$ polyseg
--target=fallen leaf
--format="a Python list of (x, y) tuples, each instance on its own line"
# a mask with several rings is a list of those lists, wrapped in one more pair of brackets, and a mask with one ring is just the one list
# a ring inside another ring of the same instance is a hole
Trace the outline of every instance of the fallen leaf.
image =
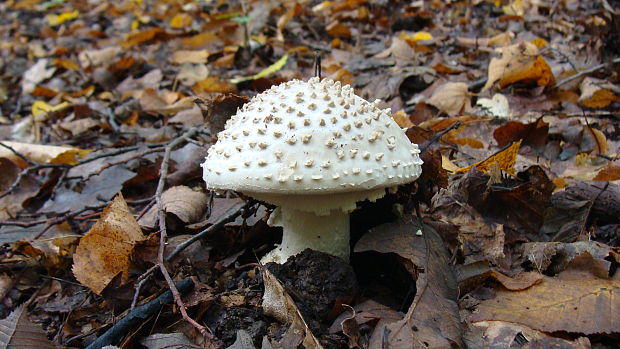
[[(370, 340), (369, 348), (384, 348), (383, 341), (387, 340), (390, 348), (415, 348), (463, 346), (461, 339), (461, 328), (457, 303), (457, 284), (453, 273), (448, 264), (449, 257), (441, 239), (433, 229), (425, 225), (421, 227), (412, 221), (412, 216), (397, 222), (384, 224), (372, 229), (361, 238), (354, 248), (354, 252), (375, 251), (382, 253), (394, 253), (409, 261), (421, 271), (416, 282), (416, 295), (406, 315), (400, 320), (386, 324), (379, 329), (376, 328)], [(419, 228), (422, 232), (422, 236), (415, 234)]]
[(178, 29), (182, 29), (186, 27), (190, 27), (192, 24), (193, 19), (192, 16), (186, 13), (179, 13), (170, 19), (170, 27), (173, 28)]
[(85, 50), (81, 51), (78, 55), (78, 59), (82, 68), (87, 68), (91, 66), (99, 66), (105, 63), (113, 61), (120, 52), (121, 54), (121, 48), (117, 46), (112, 46), (100, 49)]
[(351, 35), (351, 30), (344, 24), (340, 22), (336, 21), (334, 21), (326, 26), (325, 29), (329, 35), (333, 37), (344, 38), (350, 38), (352, 34)]
[(171, 61), (174, 64), (183, 64), (187, 63), (202, 64), (207, 63), (207, 60), (210, 54), (207, 50), (179, 50), (181, 51), (176, 51), (172, 54)]
[(50, 26), (56, 26), (61, 24), (65, 22), (66, 21), (74, 19), (78, 17), (79, 15), (79, 11), (75, 10), (73, 11), (65, 12), (57, 15), (55, 14), (49, 14), (45, 17), (47, 21)]
[(549, 124), (545, 122), (542, 117), (531, 123), (526, 124), (516, 121), (510, 121), (499, 127), (493, 132), (493, 136), (497, 142), (498, 147), (502, 148), (513, 142), (521, 140), (523, 141), (523, 145), (531, 146), (538, 151), (542, 151), (546, 145), (549, 129)]
[(525, 243), (519, 247), (522, 263), (543, 273), (555, 275), (565, 270), (573, 261), (576, 258), (587, 252), (591, 258), (589, 261), (593, 269), (601, 271), (600, 276), (605, 277), (613, 273), (616, 263), (620, 263), (620, 256), (619, 252), (608, 246), (594, 241), (578, 241), (573, 243), (553, 242), (531, 242)]
[[(175, 186), (168, 189), (162, 194), (161, 199), (164, 211), (178, 218), (184, 224), (189, 224), (198, 222), (205, 212), (207, 208), (208, 198), (205, 193), (193, 190), (186, 186)], [(157, 226), (158, 218), (158, 208), (154, 205), (139, 221), (140, 225), (152, 229)]]
[(620, 166), (616, 165), (615, 165), (611, 162), (610, 162), (602, 169), (601, 169), (593, 179), (595, 181), (613, 181), (620, 180)]
[(581, 82), (580, 87), (581, 95), (579, 96), (578, 103), (589, 108), (604, 108), (616, 101), (620, 101), (620, 97), (615, 94), (620, 93), (620, 89), (606, 81), (589, 77), (587, 77)]
[(273, 274), (272, 274), (265, 268), (261, 268), (265, 287), (265, 292), (263, 298), (263, 310), (265, 314), (273, 316), (285, 323), (290, 323), (291, 325), (283, 336), (279, 344), (284, 348), (297, 348), (300, 344), (307, 349), (321, 349), (323, 348), (317, 339), (312, 333), (303, 318), (290, 295), (287, 294), (284, 288)]
[(23, 74), (22, 87), (22, 91), (25, 93), (31, 93), (35, 89), (36, 85), (45, 80), (53, 76), (56, 70), (57, 69), (52, 67), (48, 69), (46, 67), (49, 61), (48, 59), (40, 59)]
[(104, 210), (101, 217), (80, 241), (74, 256), (73, 272), (79, 282), (88, 287), (95, 293), (99, 294), (117, 274), (121, 273), (122, 280), (126, 280), (129, 275), (130, 255), (134, 245), (145, 238), (139, 226), (128, 207), (122, 195), (119, 194)]
[(550, 205), (551, 196), (554, 189), (553, 184), (541, 167), (535, 165), (516, 175), (519, 181), (512, 184), (508, 183), (495, 186), (488, 186), (489, 178), (486, 176), (482, 176), (480, 172), (468, 174), (461, 184), (467, 196), (467, 202), (487, 219), (504, 225), (516, 231), (538, 234), (543, 224), (545, 211)]
[(136, 173), (129, 170), (122, 165), (118, 165), (105, 170), (99, 175), (93, 176), (84, 181), (81, 174), (87, 175), (81, 167), (73, 168), (69, 171), (68, 176), (74, 176), (81, 179), (75, 179), (56, 189), (54, 197), (48, 200), (39, 211), (42, 212), (50, 212), (63, 213), (83, 208), (86, 206), (95, 206), (100, 205), (102, 200), (110, 200), (122, 189), (123, 183), (135, 177)]
[[(2, 141), (2, 143), (11, 147), (16, 151), (30, 160), (41, 163), (48, 164), (61, 164), (74, 165), (78, 163), (78, 159), (86, 157), (92, 150), (69, 147), (33, 144), (6, 141)], [(0, 156), (9, 159), (18, 164), (23, 164), (23, 160), (9, 150), (3, 147), (0, 147)]]
[(515, 292), (499, 288), (495, 289), (496, 297), (492, 299), (482, 301), (479, 305), (476, 313), (471, 315), (470, 320), (474, 322), (494, 320), (500, 320), (525, 325), (534, 329), (546, 332), (555, 332), (562, 331), (570, 333), (592, 334), (597, 333), (618, 333), (620, 329), (620, 319), (617, 315), (620, 311), (620, 298), (618, 294), (620, 290), (620, 282), (616, 280), (599, 278), (586, 271), (572, 270), (567, 270), (554, 277), (545, 276), (541, 283), (525, 290)]
[(228, 81), (219, 79), (218, 77), (210, 76), (203, 80), (197, 82), (192, 88), (193, 92), (198, 95), (203, 94), (215, 92), (226, 93), (234, 93), (238, 91), (236, 85)]
[(480, 107), (490, 116), (504, 119), (512, 117), (512, 112), (510, 108), (509, 101), (504, 95), (498, 93), (493, 95), (492, 99), (484, 98), (478, 98), (476, 105)]
[(550, 86), (554, 84), (555, 80), (548, 64), (542, 57), (538, 55), (538, 48), (534, 44), (526, 42), (521, 42), (513, 45), (496, 49), (502, 56), (499, 58), (493, 58), (489, 64), (487, 82), (482, 90), (487, 90), (492, 87), (495, 83), (499, 83), (499, 87), (503, 88), (508, 85), (517, 82), (532, 82), (539, 86)]
[(156, 333), (148, 336), (140, 340), (140, 344), (144, 346), (149, 349), (174, 348), (190, 348), (195, 345), (187, 336), (182, 333)]
[(47, 337), (41, 326), (34, 323), (28, 319), (26, 307), (22, 305), (13, 310), (5, 319), (0, 320), (0, 345), (5, 348), (27, 348), (50, 349), (56, 348)]
[[(280, 59), (258, 73), (252, 76), (234, 79), (231, 80), (231, 83), (236, 84), (244, 81), (260, 79), (272, 74), (283, 68), (286, 64), (288, 59), (288, 54), (284, 54)], [(225, 91), (220, 91), (223, 92)]]
[(517, 176), (514, 170), (514, 166), (521, 143), (521, 139), (520, 141), (515, 142), (505, 149), (501, 150), (484, 160), (469, 166), (461, 168), (456, 171), (458, 173), (463, 173), (469, 171), (473, 167), (486, 174), (495, 164), (502, 170), (514, 176)]
[(461, 82), (456, 83), (454, 82), (449, 82), (438, 87), (433, 93), (433, 94), (427, 103), (432, 105), (451, 116), (456, 116), (468, 112), (471, 108), (470, 95), (468, 91), (468, 85)]

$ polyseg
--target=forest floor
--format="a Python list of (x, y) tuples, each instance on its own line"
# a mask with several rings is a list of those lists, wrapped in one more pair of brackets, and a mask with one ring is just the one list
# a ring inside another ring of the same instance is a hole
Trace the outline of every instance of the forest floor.
[[(292, 1), (150, 0), (11, 0), (0, 3), (0, 312), (0, 342), (3, 347), (62, 348), (263, 348), (616, 348), (620, 340), (620, 154), (620, 0), (546, 0), (392, 1), (378, 0)], [(229, 118), (255, 95), (291, 79), (307, 80), (316, 75), (351, 85), (356, 94), (387, 109), (412, 142), (420, 145), (424, 171), (418, 180), (373, 203), (363, 201), (351, 215), (351, 261), (308, 249), (283, 264), (261, 264), (259, 259), (280, 242), (282, 230), (266, 223), (274, 207), (233, 192), (216, 193), (206, 190), (201, 164)], [(264, 289), (279, 306), (263, 306)]]

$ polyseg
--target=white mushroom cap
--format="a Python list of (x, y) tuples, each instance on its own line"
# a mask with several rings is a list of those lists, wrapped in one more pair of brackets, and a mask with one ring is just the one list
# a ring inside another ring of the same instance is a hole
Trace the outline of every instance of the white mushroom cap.
[[(314, 212), (318, 214), (328, 214), (331, 209), (354, 210), (356, 201), (367, 199), (375, 200), (384, 195), (385, 189), (413, 181), (419, 177), (422, 163), (417, 145), (410, 142), (403, 131), (390, 116), (390, 111), (381, 109), (354, 94), (350, 85), (341, 86), (339, 82), (311, 78), (308, 82), (295, 80), (274, 87), (256, 96), (228, 121), (224, 130), (218, 134), (218, 141), (210, 148), (204, 165), (204, 179), (209, 189), (231, 189), (277, 205), (293, 205), (295, 209)], [(292, 194), (306, 197), (293, 203), (288, 197)]]

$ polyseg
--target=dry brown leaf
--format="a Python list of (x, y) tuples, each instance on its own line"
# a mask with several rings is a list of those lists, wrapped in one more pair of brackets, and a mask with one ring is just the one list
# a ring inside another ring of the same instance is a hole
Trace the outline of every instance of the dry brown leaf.
[(192, 63), (196, 64), (203, 63), (207, 63), (207, 60), (210, 54), (207, 50), (181, 50), (173, 53), (172, 56), (171, 61), (173, 64), (177, 64)]
[[(483, 342), (478, 346), (486, 348), (509, 348), (517, 346), (527, 349), (542, 348), (583, 349), (591, 349), (590, 343), (587, 337), (581, 337), (573, 341), (566, 340), (550, 336), (544, 332), (538, 331), (523, 325), (504, 321), (483, 321), (472, 324), (483, 331), (483, 336), (478, 335)], [(520, 338), (524, 338), (529, 342), (524, 346), (518, 344)]]
[[(44, 145), (6, 141), (2, 141), (2, 143), (9, 146), (30, 160), (41, 163), (52, 164), (64, 164), (73, 165), (77, 164), (79, 158), (82, 158), (88, 155), (92, 150), (69, 147)], [(0, 157), (6, 158), (18, 164), (23, 164), (23, 160), (22, 160), (12, 152), (4, 147), (0, 147)]]
[(284, 30), (289, 21), (296, 15), (300, 13), (302, 9), (301, 5), (297, 3), (288, 3), (290, 7), (285, 13), (278, 18), (277, 25), (277, 30), (276, 39), (281, 42), (284, 41)]
[(70, 132), (72, 136), (77, 136), (88, 131), (89, 130), (96, 127), (100, 125), (99, 121), (93, 118), (85, 118), (69, 121), (65, 121), (61, 122), (59, 126), (66, 131)]
[(153, 40), (155, 37), (164, 33), (163, 29), (158, 27), (154, 27), (156, 28), (151, 28), (144, 30), (140, 32), (129, 34), (125, 40), (125, 41), (120, 44), (124, 48), (128, 48)]
[[(420, 271), (416, 283), (416, 295), (406, 315), (400, 320), (386, 324), (380, 328), (376, 327), (370, 341), (369, 348), (375, 349), (383, 348), (383, 341), (387, 340), (390, 348), (396, 349), (407, 348), (449, 348), (454, 346), (462, 347), (460, 323), (456, 301), (457, 297), (457, 285), (453, 272), (448, 266), (449, 256), (444, 247), (441, 237), (431, 228), (425, 225), (421, 227), (408, 217), (398, 222), (384, 224), (372, 229), (362, 237), (355, 247), (355, 252), (374, 251), (382, 253), (394, 253), (411, 262)], [(422, 235), (415, 234), (419, 228)]]
[(22, 87), (23, 93), (28, 93), (32, 92), (35, 88), (37, 84), (53, 76), (57, 68), (51, 68), (47, 69), (46, 67), (49, 61), (48, 59), (39, 59), (36, 63), (23, 73)]
[(402, 109), (392, 114), (392, 117), (401, 128), (408, 128), (414, 126), (406, 112)]
[(226, 93), (234, 93), (238, 91), (236, 85), (229, 82), (225, 80), (222, 80), (216, 77), (212, 76), (198, 82), (192, 87), (192, 91), (196, 94), (200, 94), (217, 92)]
[(598, 181), (611, 181), (620, 180), (620, 166), (614, 164), (610, 162), (602, 169), (601, 169), (593, 179), (593, 180)]
[(336, 21), (335, 21), (325, 27), (327, 28), (325, 28), (328, 34), (333, 37), (344, 38), (350, 38), (352, 34), (351, 33), (350, 29), (344, 24), (340, 22)]
[(98, 66), (113, 61), (120, 52), (121, 54), (121, 48), (117, 46), (113, 46), (95, 50), (86, 50), (79, 52), (78, 59), (82, 68), (87, 68), (91, 66)]
[(515, 292), (500, 288), (495, 290), (497, 294), (495, 298), (483, 301), (478, 307), (478, 311), (471, 316), (470, 320), (474, 322), (494, 320), (498, 320), (521, 324), (545, 332), (555, 332), (562, 331), (573, 333), (593, 334), (598, 333), (618, 333), (620, 329), (620, 318), (616, 315), (620, 313), (620, 281), (616, 280), (599, 278), (586, 271), (568, 270), (555, 277), (545, 276), (542, 283), (528, 289)]
[(499, 166), (499, 170), (500, 169), (512, 175), (512, 176), (516, 176), (514, 166), (521, 143), (521, 139), (520, 141), (515, 142), (507, 148), (499, 152), (494, 154), (488, 158), (484, 160), (469, 166), (460, 169), (455, 172), (459, 173), (463, 173), (469, 171), (473, 167), (477, 168), (480, 172), (486, 173), (490, 171), (493, 166)]
[(491, 88), (495, 83), (499, 82), (499, 87), (502, 88), (512, 83), (519, 82), (534, 82), (539, 86), (550, 86), (554, 84), (555, 80), (548, 64), (542, 57), (538, 55), (538, 49), (536, 45), (528, 42), (521, 42), (513, 45), (496, 49), (501, 54), (501, 58), (493, 58), (489, 64), (488, 73), (488, 78), (483, 90)]
[(290, 295), (287, 294), (284, 288), (274, 275), (265, 268), (261, 268), (265, 287), (265, 292), (263, 300), (263, 310), (265, 314), (270, 315), (285, 323), (291, 323), (289, 328), (280, 341), (281, 348), (297, 348), (300, 344), (307, 349), (321, 349), (323, 348), (317, 339), (312, 333)]
[(437, 88), (427, 103), (432, 105), (451, 116), (455, 116), (467, 112), (471, 109), (470, 95), (468, 91), (468, 86), (466, 83), (458, 82), (449, 82), (442, 85)]
[(581, 96), (579, 96), (578, 103), (589, 108), (604, 108), (615, 101), (619, 101), (620, 97), (616, 96), (614, 91), (618, 91), (618, 88), (606, 81), (590, 77), (586, 77), (580, 85)]
[[(202, 192), (195, 191), (186, 186), (176, 186), (168, 189), (162, 194), (161, 199), (164, 211), (171, 214), (175, 215), (182, 223), (187, 224), (195, 223), (201, 219), (207, 208), (208, 202), (208, 198), (206, 194)], [(157, 226), (158, 208), (154, 206), (140, 219), (139, 224), (148, 228), (153, 228)]]
[(186, 127), (201, 126), (204, 122), (204, 117), (201, 110), (198, 106), (194, 105), (191, 109), (182, 110), (176, 114), (176, 115), (169, 119), (169, 123), (174, 124), (181, 124)]
[(82, 237), (74, 255), (73, 272), (79, 282), (88, 287), (95, 293), (99, 294), (117, 274), (121, 273), (123, 281), (127, 279), (130, 263), (129, 257), (133, 248), (136, 243), (145, 239), (140, 227), (133, 216), (121, 194), (119, 194), (104, 210), (100, 218), (84, 237)]
[(54, 349), (55, 347), (47, 337), (41, 326), (36, 324), (29, 320), (27, 316), (26, 307), (22, 305), (14, 310), (9, 316), (4, 319), (0, 320), (0, 346), (4, 348), (26, 348), (49, 349)]

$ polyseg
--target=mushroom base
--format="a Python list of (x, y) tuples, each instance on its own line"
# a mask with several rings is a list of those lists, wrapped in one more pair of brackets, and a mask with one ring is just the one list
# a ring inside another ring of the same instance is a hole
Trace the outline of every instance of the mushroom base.
[(349, 214), (339, 210), (335, 210), (331, 211), (330, 215), (318, 215), (312, 212), (303, 211), (282, 207), (278, 207), (279, 212), (274, 212), (277, 218), (270, 220), (273, 225), (283, 226), (283, 235), (282, 244), (262, 258), (261, 262), (265, 263), (269, 262), (284, 263), (288, 258), (301, 252), (307, 248), (328, 253), (348, 261), (350, 253), (349, 238), (349, 231), (350, 227)]

